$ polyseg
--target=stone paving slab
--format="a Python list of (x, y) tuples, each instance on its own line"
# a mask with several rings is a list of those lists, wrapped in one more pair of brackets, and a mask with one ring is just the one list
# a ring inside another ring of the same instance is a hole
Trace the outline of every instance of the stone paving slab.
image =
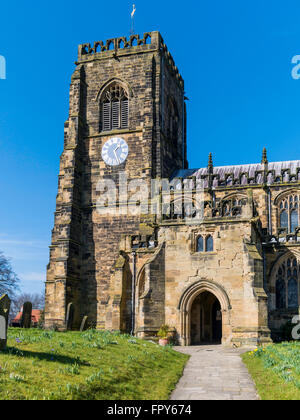
[(239, 356), (248, 349), (234, 349), (221, 346), (197, 346), (193, 347), (174, 347), (175, 350), (192, 356), (187, 364), (183, 375), (171, 397), (171, 400), (260, 400), (249, 372)]

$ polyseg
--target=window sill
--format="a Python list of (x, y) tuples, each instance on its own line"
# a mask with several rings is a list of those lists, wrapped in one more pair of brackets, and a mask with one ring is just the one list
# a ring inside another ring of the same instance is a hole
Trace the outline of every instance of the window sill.
[(206, 251), (201, 252), (194, 251), (193, 250), (192, 255), (207, 256), (216, 255), (219, 254), (215, 251), (210, 251), (204, 252)]

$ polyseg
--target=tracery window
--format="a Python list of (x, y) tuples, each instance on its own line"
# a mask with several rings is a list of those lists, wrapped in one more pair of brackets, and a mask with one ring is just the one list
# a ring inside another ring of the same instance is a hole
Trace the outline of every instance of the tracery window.
[(101, 131), (110, 131), (116, 129), (128, 128), (129, 112), (129, 103), (128, 94), (124, 88), (118, 83), (113, 83), (106, 89), (102, 95), (101, 102)]
[(279, 267), (276, 276), (276, 309), (294, 309), (298, 308), (299, 296), (299, 265), (296, 258), (289, 258)]
[(280, 201), (279, 206), (279, 219), (280, 227), (286, 229), (288, 233), (294, 233), (299, 226), (299, 194), (294, 194), (285, 197)]

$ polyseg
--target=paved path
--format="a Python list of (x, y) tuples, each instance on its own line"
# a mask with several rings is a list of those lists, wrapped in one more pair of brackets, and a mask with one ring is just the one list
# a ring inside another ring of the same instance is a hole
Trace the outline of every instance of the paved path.
[(246, 368), (241, 359), (240, 354), (247, 351), (228, 348), (220, 346), (199, 346), (194, 347), (176, 347), (173, 349), (192, 356), (187, 364), (183, 375), (171, 397), (171, 400), (258, 400), (259, 398), (253, 382)]

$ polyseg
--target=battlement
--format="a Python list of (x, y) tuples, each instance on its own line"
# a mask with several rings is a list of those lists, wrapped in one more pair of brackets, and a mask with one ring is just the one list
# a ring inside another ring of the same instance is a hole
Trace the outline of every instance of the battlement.
[(161, 51), (164, 55), (166, 62), (171, 70), (175, 75), (183, 89), (184, 83), (183, 79), (181, 76), (172, 56), (163, 40), (163, 39), (159, 32), (155, 31), (153, 32), (147, 32), (141, 37), (138, 35), (132, 35), (127, 39), (126, 37), (112, 38), (104, 42), (102, 41), (98, 41), (94, 42), (93, 46), (89, 43), (79, 45), (78, 50), (78, 60), (77, 64), (97, 59), (108, 58), (114, 57), (115, 58), (120, 57), (124, 55), (141, 53), (149, 51)]

